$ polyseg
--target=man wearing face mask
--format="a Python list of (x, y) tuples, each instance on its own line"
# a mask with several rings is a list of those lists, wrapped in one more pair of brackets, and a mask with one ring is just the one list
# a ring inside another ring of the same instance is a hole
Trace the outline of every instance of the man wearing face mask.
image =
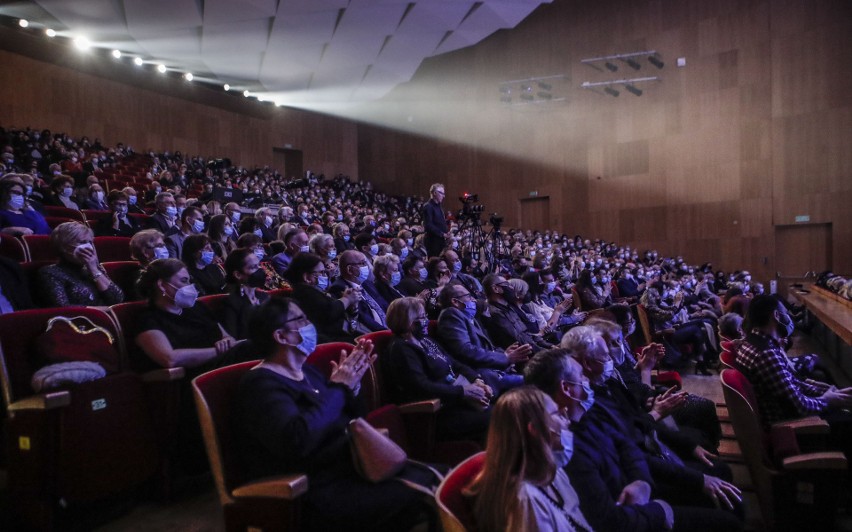
[(791, 361), (784, 352), (783, 340), (793, 334), (794, 324), (783, 304), (773, 296), (762, 295), (754, 298), (749, 307), (744, 329), (747, 333), (745, 339), (736, 351), (736, 363), (754, 387), (763, 423), (767, 427), (776, 422), (818, 414), (831, 424), (831, 438), (835, 447), (843, 450), (848, 457), (852, 456), (852, 416), (842, 410), (852, 408), (852, 388), (840, 389), (819, 381), (799, 379), (796, 375)]
[(302, 228), (297, 228), (291, 230), (285, 234), (283, 240), (285, 247), (284, 251), (273, 256), (272, 259), (272, 264), (278, 274), (283, 275), (289, 267), (293, 259), (297, 253), (305, 253), (309, 252), (309, 238), (306, 232)]
[(181, 258), (183, 245), (186, 238), (191, 235), (203, 233), (205, 229), (202, 212), (197, 207), (187, 207), (181, 215), (179, 230), (170, 234), (166, 238), (166, 245), (171, 258)]
[(109, 207), (106, 201), (104, 190), (99, 184), (91, 184), (88, 188), (88, 196), (84, 204), (84, 209), (104, 211), (109, 210)]
[(380, 296), (389, 303), (404, 296), (396, 287), (400, 284), (402, 278), (399, 259), (394, 255), (388, 254), (386, 255), (377, 257), (373, 265), (374, 284)]
[[(660, 422), (660, 413), (648, 413), (633, 401), (625, 387), (615, 375), (614, 365), (603, 337), (593, 327), (581, 326), (571, 330), (562, 338), (561, 347), (568, 349), (580, 364), (594, 394), (595, 406), (588, 414), (596, 423), (608, 425), (634, 443), (641, 450), (655, 484), (653, 491), (670, 503), (688, 506), (691, 513), (703, 514), (701, 519), (720, 524), (711, 528), (722, 530), (742, 528), (738, 518), (731, 514), (742, 515), (740, 490), (730, 482), (731, 476), (730, 468), (725, 463), (711, 461), (707, 452), (697, 445), (694, 439)], [(712, 512), (701, 511), (712, 508)], [(722, 507), (725, 511), (715, 510)]]
[(374, 284), (369, 280), (370, 268), (364, 255), (357, 251), (351, 250), (343, 253), (339, 260), (340, 277), (329, 287), (329, 294), (335, 297), (341, 297), (348, 288), (361, 294), (357, 304), (357, 316), (351, 326), (364, 333), (386, 329), (386, 312), (388, 304), (378, 292)]
[(100, 219), (95, 229), (96, 236), (112, 236), (131, 237), (140, 230), (139, 226), (136, 220), (128, 215), (129, 204), (128, 199), (124, 192), (114, 190), (109, 193), (108, 200), (112, 215)]
[(647, 531), (672, 529), (676, 522), (673, 508), (665, 501), (651, 498), (654, 483), (640, 450), (628, 439), (613, 427), (587, 415), (595, 405), (594, 394), (580, 366), (567, 349), (550, 349), (538, 353), (527, 365), (524, 372), (526, 383), (538, 388), (550, 396), (570, 421), (572, 431), (562, 436), (564, 452), (556, 461), (566, 471), (572, 484), (577, 487), (581, 510), (595, 530), (616, 530)]
[(514, 304), (517, 297), (514, 291), (504, 277), (496, 274), (489, 274), (483, 281), (484, 289), (488, 303), (490, 317), (485, 322), (487, 330), (491, 338), (497, 346), (507, 349), (514, 344), (529, 344), (533, 353), (552, 347), (548, 342), (527, 332), (527, 327), (519, 313), (518, 307)]
[(451, 274), (449, 283), (457, 282), (461, 283), (476, 299), (484, 298), (483, 288), (480, 282), (474, 277), (466, 273), (462, 273), (462, 262), (457, 252), (452, 250), (446, 250), (441, 256), (449, 267)]
[(372, 234), (366, 233), (360, 233), (355, 236), (354, 241), (355, 249), (361, 252), (370, 265), (372, 266), (374, 258), (379, 254), (379, 248), (376, 239)]
[(157, 230), (165, 235), (169, 235), (176, 228), (177, 216), (177, 209), (174, 197), (170, 192), (161, 192), (156, 195), (155, 201), (156, 211), (150, 218), (148, 222), (148, 228)]

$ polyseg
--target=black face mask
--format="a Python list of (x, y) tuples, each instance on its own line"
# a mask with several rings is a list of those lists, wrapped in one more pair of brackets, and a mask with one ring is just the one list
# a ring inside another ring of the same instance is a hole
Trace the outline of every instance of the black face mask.
[(413, 336), (418, 340), (423, 338), (427, 336), (428, 330), (428, 320), (418, 320), (413, 321), (411, 331)]
[(246, 282), (247, 285), (254, 288), (263, 288), (265, 285), (267, 276), (265, 271), (259, 268), (249, 276)]
[(507, 303), (511, 304), (515, 304), (517, 301), (517, 296), (512, 288), (506, 287), (503, 290), (503, 296)]

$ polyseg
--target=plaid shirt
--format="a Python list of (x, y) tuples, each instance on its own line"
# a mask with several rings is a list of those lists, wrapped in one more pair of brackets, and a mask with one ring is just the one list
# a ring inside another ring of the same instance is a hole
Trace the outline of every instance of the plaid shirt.
[(817, 414), (827, 409), (827, 403), (819, 397), (828, 389), (828, 385), (811, 381), (802, 381), (794, 375), (782, 346), (772, 337), (753, 330), (744, 341), (740, 343), (736, 353), (736, 363), (754, 387), (763, 423), (768, 426), (776, 422)]

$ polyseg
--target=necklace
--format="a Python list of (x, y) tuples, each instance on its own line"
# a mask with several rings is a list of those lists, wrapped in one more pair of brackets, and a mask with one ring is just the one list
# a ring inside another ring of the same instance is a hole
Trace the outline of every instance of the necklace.
[(547, 487), (551, 488), (555, 496), (555, 498), (551, 496), (548, 490), (540, 486), (536, 486), (536, 487), (556, 509), (562, 513), (568, 520), (573, 529), (580, 532), (591, 532), (585, 527), (576, 521), (565, 508), (565, 501), (560, 492), (551, 483)]

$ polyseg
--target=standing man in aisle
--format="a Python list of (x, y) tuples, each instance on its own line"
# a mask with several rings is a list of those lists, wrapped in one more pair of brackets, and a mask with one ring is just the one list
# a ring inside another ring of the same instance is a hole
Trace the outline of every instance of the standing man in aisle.
[(431, 199), (423, 206), (423, 221), (425, 233), (424, 243), (429, 257), (439, 256), (445, 246), (449, 230), (445, 218), (441, 205), (445, 196), (445, 188), (443, 184), (437, 183), (431, 185), (430, 190)]

